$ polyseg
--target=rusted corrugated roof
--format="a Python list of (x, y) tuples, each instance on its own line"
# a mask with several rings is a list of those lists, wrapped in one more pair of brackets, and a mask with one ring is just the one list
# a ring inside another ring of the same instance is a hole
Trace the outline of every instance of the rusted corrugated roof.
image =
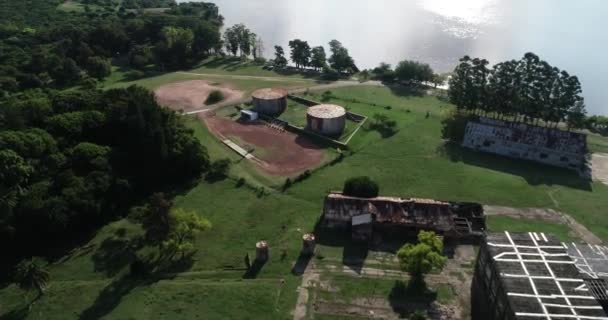
[(396, 197), (359, 198), (346, 196), (340, 193), (330, 193), (327, 197), (325, 203), (324, 214), (326, 219), (348, 220), (355, 216), (366, 214), (370, 214), (374, 216), (376, 222), (419, 227), (426, 227), (439, 230), (449, 230), (453, 228), (453, 215), (450, 209), (449, 203), (428, 199), (404, 199)]

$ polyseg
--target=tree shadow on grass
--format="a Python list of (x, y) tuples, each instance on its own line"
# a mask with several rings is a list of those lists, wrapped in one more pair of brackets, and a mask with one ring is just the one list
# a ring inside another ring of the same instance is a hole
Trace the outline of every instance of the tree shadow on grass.
[(411, 279), (408, 283), (400, 280), (396, 281), (388, 296), (389, 303), (394, 312), (403, 318), (408, 316), (418, 310), (427, 310), (431, 306), (432, 302), (436, 300), (437, 296), (436, 292), (429, 290), (422, 279), (416, 280)]
[(93, 304), (81, 313), (79, 319), (84, 320), (94, 320), (99, 319), (107, 315), (119, 305), (123, 297), (130, 293), (134, 289), (141, 286), (148, 286), (162, 280), (172, 279), (179, 273), (189, 270), (192, 266), (194, 262), (193, 258), (193, 253), (182, 257), (178, 260), (170, 260), (159, 258), (147, 263), (147, 267), (152, 270), (150, 274), (146, 276), (138, 276), (126, 274), (116, 279), (101, 291)]
[(26, 319), (29, 313), (30, 309), (29, 310), (29, 305), (24, 305), (16, 309), (10, 311), (0, 316), (0, 320), (19, 320)]
[(383, 83), (389, 88), (394, 95), (402, 97), (420, 97), (424, 96), (427, 90), (426, 87), (413, 85), (409, 86), (399, 84), (389, 83)]
[(95, 252), (92, 257), (95, 272), (104, 272), (107, 276), (112, 277), (119, 273), (125, 267), (135, 260), (137, 251), (143, 247), (144, 243), (144, 239), (141, 237), (131, 238), (118, 236), (120, 237), (110, 237), (104, 240), (100, 246)]
[(544, 185), (550, 186), (557, 185), (588, 191), (592, 190), (591, 185), (591, 181), (580, 176), (574, 171), (562, 168), (554, 167), (520, 159), (515, 159), (497, 155), (471, 150), (452, 142), (446, 142), (439, 147), (437, 151), (438, 153), (453, 162), (461, 162), (470, 165), (519, 176), (525, 179), (528, 184), (533, 186)]

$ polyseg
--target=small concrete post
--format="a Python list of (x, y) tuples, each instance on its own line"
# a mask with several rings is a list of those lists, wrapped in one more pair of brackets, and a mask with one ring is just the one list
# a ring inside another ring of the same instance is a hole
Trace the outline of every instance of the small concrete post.
[(309, 255), (309, 256), (314, 254), (316, 244), (315, 241), (315, 235), (311, 233), (308, 233), (303, 235), (303, 243), (302, 254), (305, 255)]
[(269, 250), (267, 241), (263, 240), (256, 243), (256, 261), (264, 262), (268, 260), (269, 258)]

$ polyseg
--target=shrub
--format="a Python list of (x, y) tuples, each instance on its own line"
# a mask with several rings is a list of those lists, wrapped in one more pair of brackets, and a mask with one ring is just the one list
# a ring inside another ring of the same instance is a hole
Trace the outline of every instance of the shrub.
[(290, 178), (287, 178), (285, 181), (285, 182), (282, 188), (282, 191), (285, 191), (292, 186), (293, 183), (292, 182)]
[(208, 105), (215, 104), (225, 99), (224, 95), (221, 91), (217, 90), (213, 90), (206, 99), (205, 104)]
[(372, 120), (369, 125), (369, 129), (374, 130), (380, 133), (383, 138), (387, 138), (392, 136), (398, 132), (397, 125), (396, 121), (389, 119), (389, 117), (383, 114), (374, 114)]
[(334, 81), (339, 79), (340, 77), (340, 73), (336, 70), (332, 68), (325, 66), (327, 67), (324, 67), (322, 72), (321, 77), (323, 80)]
[(425, 320), (427, 319), (426, 314), (424, 311), (418, 310), (416, 311), (410, 315), (409, 320)]
[(306, 171), (299, 175), (295, 178), (294, 182), (300, 182), (310, 177), (311, 176), (311, 172), (308, 170), (306, 170)]
[(229, 159), (221, 159), (211, 163), (209, 170), (205, 178), (209, 181), (217, 181), (225, 179), (227, 177), (231, 163)]
[(242, 177), (238, 179), (236, 183), (236, 187), (239, 188), (243, 186), (244, 184), (245, 186), (246, 180)]
[(134, 261), (130, 263), (129, 270), (130, 268), (130, 275), (133, 276), (138, 277), (147, 275), (148, 271), (147, 263), (143, 261), (140, 257), (136, 257)]
[(379, 192), (379, 185), (367, 176), (362, 176), (358, 177), (351, 178), (346, 181), (344, 185), (343, 192), (345, 195), (357, 197), (369, 198), (373, 198), (378, 196)]
[(442, 138), (450, 141), (456, 143), (461, 143), (464, 137), (467, 124), (470, 120), (475, 120), (476, 116), (463, 114), (456, 111), (452, 111), (444, 115), (441, 121), (442, 123)]

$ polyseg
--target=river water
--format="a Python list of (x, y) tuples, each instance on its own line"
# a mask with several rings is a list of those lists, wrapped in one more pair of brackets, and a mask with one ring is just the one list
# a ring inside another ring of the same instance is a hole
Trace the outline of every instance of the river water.
[(403, 59), (412, 59), (429, 63), (437, 72), (451, 71), (460, 57), (467, 55), (486, 58), (492, 63), (510, 59), (519, 59), (525, 52), (532, 51), (553, 65), (578, 76), (582, 84), (588, 111), (592, 114), (608, 114), (608, 107), (604, 103), (608, 98), (608, 91), (604, 77), (608, 72), (608, 64), (605, 58), (608, 54), (608, 1), (604, 0), (206, 0), (218, 4), (227, 26), (242, 22), (264, 39), (266, 57), (272, 57), (274, 44), (282, 45), (288, 53), (287, 42), (295, 38), (306, 40), (312, 46), (324, 45), (327, 52), (329, 40), (338, 39), (348, 49), (360, 68), (372, 68), (383, 62), (394, 64)]

